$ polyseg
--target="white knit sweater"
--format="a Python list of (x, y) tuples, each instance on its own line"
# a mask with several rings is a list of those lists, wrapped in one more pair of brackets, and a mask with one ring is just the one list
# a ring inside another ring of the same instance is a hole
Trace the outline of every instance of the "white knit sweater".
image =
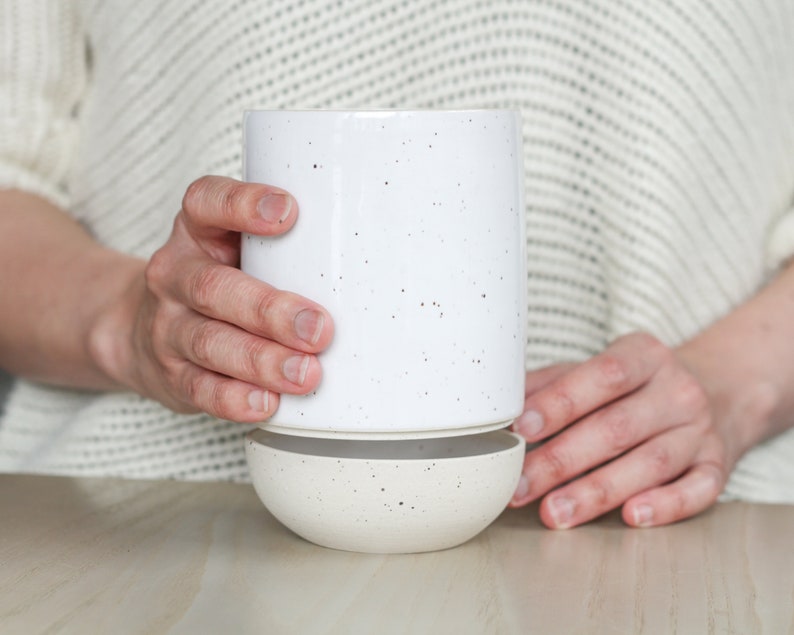
[[(524, 114), (529, 270), (529, 366), (588, 357), (617, 335), (642, 328), (673, 344), (683, 341), (751, 295), (794, 248), (794, 3), (790, 0), (655, 0), (649, 3), (632, 0), (215, 0), (0, 0), (0, 186), (28, 189), (57, 202), (87, 226), (98, 240), (119, 250), (146, 257), (165, 241), (187, 184), (204, 173), (240, 176), (240, 118), (246, 108), (386, 108), (513, 107)], [(202, 416), (180, 416), (133, 394), (91, 394), (17, 382), (0, 425), (0, 469), (134, 477), (247, 478), (239, 426)], [(794, 498), (794, 432), (754, 450), (736, 470), (728, 494), (771, 501)]]

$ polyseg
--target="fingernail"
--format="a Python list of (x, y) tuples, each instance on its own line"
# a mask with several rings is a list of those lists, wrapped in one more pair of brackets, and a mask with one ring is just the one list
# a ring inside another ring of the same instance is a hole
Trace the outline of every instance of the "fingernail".
[(520, 504), (527, 495), (529, 491), (529, 480), (526, 475), (522, 474), (517, 485), (515, 492), (512, 499), (513, 503)]
[(257, 210), (262, 217), (269, 222), (274, 223), (283, 223), (290, 214), (292, 207), (292, 198), (286, 194), (276, 193), (271, 193), (260, 199), (257, 206)]
[(528, 410), (519, 417), (514, 424), (515, 431), (526, 438), (533, 437), (540, 433), (544, 426), (544, 421), (543, 417), (539, 412), (532, 410)]
[(320, 337), (324, 324), (324, 315), (318, 311), (306, 309), (299, 312), (294, 319), (294, 326), (297, 336), (302, 340), (312, 345), (316, 344)]
[(635, 525), (641, 527), (651, 526), (653, 522), (653, 509), (650, 505), (643, 504), (635, 507), (633, 512)]
[(291, 382), (298, 385), (303, 385), (305, 381), (310, 359), (309, 355), (296, 355), (285, 360), (282, 365), (282, 372), (285, 378)]
[(566, 528), (570, 525), (570, 521), (573, 516), (575, 508), (575, 501), (566, 497), (559, 497), (549, 500), (549, 511), (557, 528)]
[(268, 411), (269, 401), (269, 395), (268, 391), (254, 390), (249, 393), (248, 398), (248, 402), (251, 409), (257, 412), (262, 412), (264, 413)]

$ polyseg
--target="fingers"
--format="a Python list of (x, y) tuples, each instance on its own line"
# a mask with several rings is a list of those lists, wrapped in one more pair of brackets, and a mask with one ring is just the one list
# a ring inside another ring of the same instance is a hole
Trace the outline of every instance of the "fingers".
[(305, 394), (316, 388), (321, 378), (321, 367), (315, 355), (301, 353), (264, 338), (258, 337), (227, 323), (215, 320), (209, 320), (197, 314), (188, 315), (173, 336), (172, 346), (178, 355), (198, 366), (228, 377), (235, 378), (252, 385), (280, 393)]
[(243, 423), (258, 423), (270, 417), (278, 407), (279, 395), (271, 391), (217, 374), (186, 362), (182, 362), (179, 372), (181, 390), (184, 396), (184, 403), (188, 408), (174, 408), (185, 411), (196, 408), (218, 418)]
[(574, 363), (562, 363), (527, 372), (525, 382), (525, 400), (523, 413), (512, 423), (512, 430), (526, 437), (535, 436), (542, 426), (542, 418), (537, 411), (533, 409), (531, 397), (534, 393), (549, 385), (574, 367)]
[(545, 525), (551, 528), (569, 528), (589, 521), (623, 504), (622, 516), (627, 525), (646, 527), (675, 522), (699, 513), (714, 503), (724, 486), (727, 479), (723, 447), (712, 433), (703, 439), (703, 430), (708, 428), (703, 421), (672, 429), (655, 437), (619, 458), (553, 491), (544, 498), (540, 506), (540, 516)]
[(525, 412), (515, 424), (516, 431), (531, 442), (547, 437), (602, 406), (631, 392), (646, 383), (671, 353), (665, 346), (649, 335), (637, 333), (619, 338), (603, 353), (571, 369), (527, 398)]
[(136, 349), (145, 352), (140, 368), (146, 367), (156, 380), (138, 382), (146, 386), (144, 392), (175, 408), (198, 408), (216, 416), (237, 421), (262, 421), (276, 409), (279, 393), (304, 394), (314, 389), (321, 379), (321, 369), (315, 354), (327, 348), (334, 333), (331, 317), (320, 305), (292, 293), (280, 291), (239, 271), (240, 232), (276, 236), (288, 230), (296, 221), (298, 208), (293, 197), (280, 188), (209, 175), (194, 182), (187, 189), (169, 241), (151, 257), (145, 271), (146, 289), (145, 315), (136, 323), (141, 328), (141, 345)]
[(253, 183), (247, 183), (220, 176), (204, 176), (192, 183), (187, 189), (183, 199), (183, 220), (189, 232), (196, 238), (215, 238), (228, 231), (239, 232), (248, 232), (261, 235), (276, 235), (287, 231), (294, 223), (297, 217), (297, 204), (294, 198), (285, 191), (272, 186)]
[(644, 492), (628, 500), (623, 507), (622, 516), (627, 525), (639, 527), (647, 527), (668, 524), (690, 517), (703, 511), (715, 502), (725, 486), (727, 475), (717, 462), (702, 462), (696, 464), (677, 480), (667, 485)]
[[(618, 400), (594, 412), (527, 454), (523, 470), (526, 486), (514, 502), (518, 505), (527, 503), (589, 470), (616, 458), (654, 437), (688, 424), (702, 433), (704, 427), (698, 423), (707, 417), (707, 397), (699, 385), (685, 372), (668, 367), (659, 373), (659, 381), (647, 385), (623, 399)], [(688, 455), (689, 448), (684, 448), (680, 455)], [(623, 476), (633, 485), (632, 476)], [(626, 465), (622, 459), (619, 465)]]
[(233, 324), (255, 335), (276, 341), (289, 348), (309, 353), (315, 353), (325, 349), (333, 337), (333, 321), (325, 309), (319, 305), (296, 294), (278, 290), (234, 268), (209, 260), (185, 258), (174, 261), (155, 254), (150, 261), (146, 273), (149, 287), (158, 295), (168, 297), (202, 315)]
[[(245, 232), (273, 235), (285, 232), (294, 224), (297, 214), (297, 203), (287, 192), (273, 186), (242, 182), (225, 177), (205, 176), (190, 184), (183, 199), (182, 225), (193, 238), (221, 238), (220, 241), (205, 240), (202, 246), (204, 253), (191, 253), (175, 255), (164, 250), (153, 257), (147, 272), (152, 288), (165, 287), (173, 298), (197, 312), (215, 319), (226, 321), (252, 333), (304, 352), (316, 352), (325, 348), (332, 337), (333, 328), (330, 316), (322, 307), (295, 294), (279, 291), (240, 272), (229, 258), (228, 233)], [(235, 241), (234, 255), (238, 251)], [(176, 232), (181, 231), (178, 222)]]
[(629, 498), (648, 489), (670, 481), (682, 473), (692, 462), (700, 431), (693, 427), (665, 433), (638, 447), (620, 458), (554, 491), (544, 498), (540, 507), (541, 520), (550, 528), (568, 528), (588, 521), (619, 506)]
[(526, 411), (515, 423), (528, 442), (546, 441), (526, 454), (523, 471), (511, 506), (519, 506), (543, 496), (540, 508), (541, 519), (548, 527), (565, 528), (584, 523), (622, 505), (625, 522), (640, 527), (673, 522), (700, 512), (715, 501), (727, 480), (727, 459), (725, 443), (714, 422), (708, 395), (700, 382), (671, 351), (649, 335), (635, 334), (620, 338), (602, 354), (573, 367), (553, 367), (527, 375)]
[(560, 363), (527, 372), (525, 382), (525, 397), (529, 397), (536, 392), (556, 380), (574, 367), (575, 363)]

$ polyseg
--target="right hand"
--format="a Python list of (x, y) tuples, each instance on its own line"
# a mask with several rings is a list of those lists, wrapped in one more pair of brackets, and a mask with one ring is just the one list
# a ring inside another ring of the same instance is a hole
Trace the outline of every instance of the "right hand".
[(204, 176), (188, 187), (168, 241), (154, 254), (130, 290), (123, 305), (115, 310), (115, 341), (120, 327), (129, 335), (116, 348), (111, 373), (118, 381), (180, 413), (203, 411), (223, 419), (252, 423), (267, 419), (276, 410), (280, 393), (305, 394), (317, 388), (322, 373), (316, 354), (327, 347), (333, 335), (332, 318), (322, 306), (290, 292), (279, 290), (239, 271), (240, 232), (269, 236), (281, 235), (293, 226), (297, 217), (297, 202), (287, 192), (267, 185), (246, 183), (217, 176)]

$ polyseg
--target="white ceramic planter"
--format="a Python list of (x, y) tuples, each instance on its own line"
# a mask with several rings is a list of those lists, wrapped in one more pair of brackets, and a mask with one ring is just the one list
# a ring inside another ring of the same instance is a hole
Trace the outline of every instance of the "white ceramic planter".
[(514, 111), (450, 111), (446, 112), (379, 111), (371, 112), (247, 112), (244, 123), (244, 179), (288, 189), (298, 200), (300, 211), (297, 225), (283, 237), (243, 236), (241, 269), (275, 286), (301, 294), (323, 304), (335, 318), (335, 341), (320, 358), (325, 375), (317, 392), (307, 396), (282, 395), (278, 412), (263, 426), (292, 434), (373, 438), (434, 436), (468, 433), (505, 426), (522, 411), (524, 395), (525, 269), (523, 181), (520, 119)]

